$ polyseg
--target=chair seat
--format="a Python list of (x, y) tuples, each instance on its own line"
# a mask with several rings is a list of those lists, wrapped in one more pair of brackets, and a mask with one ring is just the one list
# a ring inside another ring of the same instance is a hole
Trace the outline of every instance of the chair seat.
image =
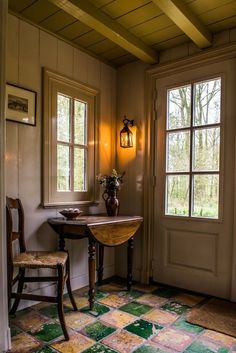
[(54, 252), (46, 251), (29, 251), (27, 252), (21, 253), (16, 256), (13, 260), (13, 262), (14, 266), (18, 267), (31, 268), (56, 268), (58, 264), (59, 265), (65, 265), (68, 256), (67, 252), (61, 251), (52, 251)]

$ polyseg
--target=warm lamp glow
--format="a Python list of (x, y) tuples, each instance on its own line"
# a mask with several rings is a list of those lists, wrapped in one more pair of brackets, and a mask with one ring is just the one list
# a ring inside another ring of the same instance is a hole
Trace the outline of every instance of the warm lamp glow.
[(124, 126), (120, 132), (120, 146), (124, 148), (128, 148), (133, 147), (133, 134), (129, 128), (128, 125), (133, 126), (134, 124), (134, 120), (130, 120), (126, 118), (126, 116), (125, 115), (123, 120)]

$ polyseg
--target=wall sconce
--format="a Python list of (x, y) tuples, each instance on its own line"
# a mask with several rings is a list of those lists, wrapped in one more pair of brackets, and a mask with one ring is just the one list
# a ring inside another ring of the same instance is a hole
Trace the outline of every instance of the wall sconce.
[(120, 147), (127, 148), (133, 147), (133, 134), (129, 128), (128, 126), (134, 126), (134, 120), (129, 120), (125, 115), (123, 120), (124, 126), (120, 132)]

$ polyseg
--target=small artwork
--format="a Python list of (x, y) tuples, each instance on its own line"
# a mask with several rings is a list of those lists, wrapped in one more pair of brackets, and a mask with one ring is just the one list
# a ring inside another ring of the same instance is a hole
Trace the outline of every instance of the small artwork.
[(6, 119), (12, 121), (35, 126), (36, 124), (36, 92), (16, 86), (7, 83), (6, 88)]

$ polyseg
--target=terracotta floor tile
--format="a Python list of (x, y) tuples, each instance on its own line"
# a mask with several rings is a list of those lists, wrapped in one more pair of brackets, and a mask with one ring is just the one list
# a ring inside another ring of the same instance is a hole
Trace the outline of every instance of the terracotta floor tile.
[(189, 306), (193, 306), (199, 303), (205, 299), (203, 296), (199, 296), (186, 293), (181, 293), (174, 297), (174, 300), (182, 304), (188, 305)]
[(120, 280), (117, 284), (113, 281), (97, 288), (93, 313), (88, 306), (88, 286), (73, 292), (79, 311), (73, 311), (67, 294), (64, 298), (64, 307), (66, 323), (70, 337), (70, 341), (65, 341), (58, 318), (56, 305), (48, 303), (39, 303), (30, 308), (19, 311), (14, 318), (10, 318), (10, 324), (12, 339), (12, 350), (8, 353), (149, 353), (236, 353), (236, 338), (226, 335), (186, 322), (186, 312), (202, 301), (204, 297), (192, 294), (167, 286), (149, 286), (137, 284), (129, 292)]
[(161, 344), (163, 346), (180, 351), (184, 351), (184, 349), (190, 345), (194, 338), (194, 336), (185, 332), (181, 332), (175, 329), (171, 328), (167, 328), (167, 329), (160, 331), (160, 333), (152, 339), (153, 342)]
[(175, 314), (169, 313), (169, 312), (158, 309), (153, 309), (153, 310), (144, 315), (142, 318), (153, 322), (158, 324), (162, 326), (165, 326), (170, 324), (174, 322), (178, 319), (178, 316)]
[(119, 296), (115, 294), (111, 294), (113, 295), (108, 295), (108, 296), (99, 300), (99, 302), (108, 306), (112, 307), (117, 308), (129, 302), (129, 299), (123, 296)]
[(90, 315), (85, 314), (80, 312), (71, 312), (65, 315), (66, 325), (71, 328), (77, 331), (83, 328), (87, 325), (92, 323), (97, 320), (96, 319), (96, 318)]
[(29, 353), (34, 352), (34, 351), (42, 346), (42, 344), (40, 343), (35, 339), (31, 336), (25, 333), (22, 333), (17, 335), (12, 338), (12, 349), (9, 351), (12, 353)]
[(46, 323), (46, 322), (50, 320), (46, 318), (38, 312), (33, 310), (30, 311), (25, 313), (25, 311), (19, 312), (14, 319), (11, 320), (11, 323), (15, 325), (25, 331), (32, 332), (36, 331), (42, 327), (42, 325)]
[[(79, 309), (85, 307), (89, 305), (88, 299), (87, 297), (83, 297), (78, 295), (74, 295), (75, 302), (76, 302), (78, 310)], [(72, 305), (69, 298), (66, 298), (63, 302), (66, 306), (71, 308), (72, 310)]]
[(210, 330), (206, 330), (203, 334), (202, 337), (207, 338), (209, 338), (216, 342), (217, 342), (225, 346), (230, 347), (233, 345), (236, 345), (236, 338)]
[(71, 340), (67, 341), (62, 340), (62, 341), (51, 344), (51, 346), (61, 353), (79, 353), (95, 344), (95, 341), (79, 333), (75, 333), (72, 335), (70, 335), (70, 339)]
[(115, 310), (111, 312), (106, 314), (101, 317), (101, 321), (102, 321), (114, 327), (118, 328), (122, 328), (132, 322), (135, 321), (136, 318), (134, 316), (122, 311), (118, 310)]
[(151, 294), (144, 294), (144, 295), (136, 299), (136, 301), (140, 303), (145, 304), (156, 307), (160, 307), (158, 306), (162, 305), (168, 301), (168, 299)]
[(116, 332), (102, 340), (102, 343), (117, 351), (124, 353), (128, 353), (132, 352), (135, 348), (142, 344), (145, 340), (135, 335), (125, 331), (119, 331), (121, 332)]

